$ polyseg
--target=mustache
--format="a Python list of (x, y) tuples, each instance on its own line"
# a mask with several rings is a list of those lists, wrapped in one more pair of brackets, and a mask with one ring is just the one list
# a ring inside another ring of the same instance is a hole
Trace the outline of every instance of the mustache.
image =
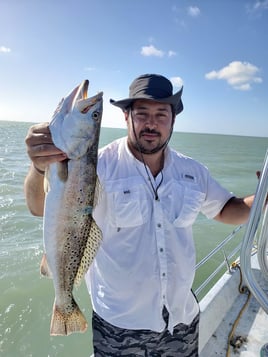
[(145, 128), (147, 129), (145, 129), (141, 131), (139, 136), (141, 137), (143, 134), (154, 134), (160, 136), (160, 133), (157, 131), (153, 129)]

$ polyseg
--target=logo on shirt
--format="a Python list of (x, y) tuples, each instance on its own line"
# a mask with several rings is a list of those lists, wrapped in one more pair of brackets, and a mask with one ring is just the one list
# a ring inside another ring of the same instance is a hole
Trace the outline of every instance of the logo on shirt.
[(182, 175), (183, 179), (188, 180), (186, 181), (196, 182), (196, 179), (193, 175), (185, 173), (185, 174)]

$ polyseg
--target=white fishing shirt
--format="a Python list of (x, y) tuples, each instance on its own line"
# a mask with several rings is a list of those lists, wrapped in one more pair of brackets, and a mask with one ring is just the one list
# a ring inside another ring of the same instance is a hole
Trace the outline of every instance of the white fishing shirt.
[(166, 328), (162, 316), (162, 311), (164, 304), (169, 312), (169, 330), (172, 332), (175, 325), (179, 323), (190, 324), (199, 311), (198, 304), (191, 290), (195, 272), (195, 248), (192, 236), (192, 226), (200, 211), (209, 218), (214, 218), (233, 195), (220, 186), (210, 175), (207, 168), (192, 159), (167, 148), (165, 152), (165, 161), (163, 171), (155, 178), (148, 172), (155, 188), (160, 184), (158, 191), (159, 200), (156, 200), (144, 164), (136, 159), (127, 147), (127, 138), (122, 138), (99, 150), (98, 174), (102, 189), (98, 202), (93, 215), (103, 234), (103, 240), (97, 254), (86, 276), (87, 285), (90, 292), (94, 311), (106, 321), (118, 327), (130, 329), (147, 329), (159, 332)]

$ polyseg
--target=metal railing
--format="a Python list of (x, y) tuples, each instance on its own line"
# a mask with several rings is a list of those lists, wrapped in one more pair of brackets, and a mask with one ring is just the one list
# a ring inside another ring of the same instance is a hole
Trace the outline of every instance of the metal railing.
[(267, 257), (268, 239), (268, 208), (266, 204), (261, 230), (260, 235), (258, 243), (258, 261), (262, 272), (266, 280), (268, 280), (268, 261)]
[(241, 225), (237, 227), (218, 245), (206, 256), (197, 264), (195, 268), (196, 272), (214, 256), (219, 252), (222, 251), (224, 257), (222, 261), (212, 273), (195, 289), (195, 295), (198, 297), (203, 290), (207, 287), (208, 287), (211, 281), (219, 274), (222, 269), (223, 269), (225, 265), (230, 274), (232, 271), (230, 266), (230, 262), (238, 253), (241, 247), (241, 242), (233, 248), (233, 249), (227, 256), (225, 248), (229, 242), (230, 242), (235, 238), (237, 234), (244, 226), (245, 225)]
[(259, 284), (254, 276), (251, 266), (251, 251), (253, 243), (262, 216), (263, 214), (262, 227), (258, 242), (258, 258), (261, 271), (267, 279), (268, 274), (267, 251), (267, 238), (268, 222), (267, 205), (264, 211), (265, 202), (267, 198), (268, 186), (268, 151), (267, 151), (261, 175), (257, 188), (247, 227), (241, 248), (240, 258), (242, 274), (246, 284), (256, 299), (265, 311), (268, 313), (268, 296)]
[[(267, 150), (260, 179), (257, 188), (254, 201), (249, 219), (247, 225), (241, 225), (237, 227), (218, 245), (195, 266), (196, 272), (208, 262), (217, 253), (222, 251), (224, 258), (216, 268), (194, 291), (196, 296), (198, 297), (204, 289), (208, 287), (212, 280), (221, 272), (225, 265), (227, 266), (227, 270), (231, 273), (230, 262), (234, 257), (240, 255), (241, 268), (244, 280), (253, 294), (267, 313), (268, 313), (268, 297), (264, 291), (261, 288), (253, 276), (251, 268), (251, 258), (253, 249), (256, 248), (256, 233), (263, 214), (261, 230), (258, 238), (257, 249), (258, 259), (261, 271), (268, 282), (268, 260), (267, 256), (268, 246), (268, 205), (264, 208), (265, 200), (267, 199), (268, 185), (268, 150)], [(226, 245), (235, 238), (238, 232), (246, 226), (246, 229), (243, 241), (236, 245), (231, 252), (227, 255), (225, 251)]]

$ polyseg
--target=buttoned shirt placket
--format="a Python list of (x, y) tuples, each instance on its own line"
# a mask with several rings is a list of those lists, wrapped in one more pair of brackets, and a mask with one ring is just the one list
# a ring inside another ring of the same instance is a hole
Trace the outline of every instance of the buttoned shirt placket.
[[(161, 289), (161, 296), (162, 302), (160, 307), (162, 312), (164, 304), (168, 310), (167, 298), (166, 293), (167, 295), (167, 264), (166, 247), (164, 225), (164, 213), (162, 207), (161, 201), (161, 197), (155, 200), (153, 195), (153, 211), (154, 223), (155, 239), (157, 251), (157, 255), (159, 264), (159, 278)], [(154, 178), (149, 171), (150, 179), (154, 186), (155, 190), (156, 190), (158, 186), (160, 191), (162, 186), (160, 186), (163, 174), (160, 173)]]
[(163, 213), (161, 205), (161, 198), (153, 201), (154, 208), (155, 232), (155, 236), (157, 248), (157, 254), (159, 262), (159, 276), (161, 284), (161, 292), (162, 304), (161, 309), (165, 305), (167, 308), (167, 298), (166, 294), (167, 290), (167, 261), (166, 252), (165, 237), (164, 226)]

